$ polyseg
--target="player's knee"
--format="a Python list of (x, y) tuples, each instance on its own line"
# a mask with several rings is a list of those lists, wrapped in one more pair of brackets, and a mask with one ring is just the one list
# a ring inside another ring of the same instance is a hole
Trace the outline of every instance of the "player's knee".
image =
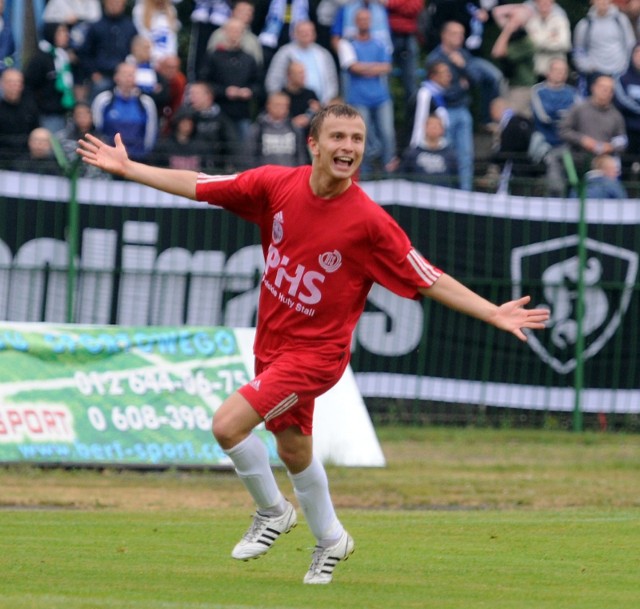
[(237, 443), (236, 435), (229, 424), (224, 421), (223, 417), (214, 416), (212, 424), (212, 432), (214, 437), (218, 443), (224, 450), (232, 447)]
[(278, 446), (278, 454), (288, 471), (295, 473), (301, 472), (308, 467), (311, 462), (311, 455), (301, 447), (287, 446)]
[(233, 447), (247, 437), (250, 432), (261, 420), (259, 416), (255, 411), (243, 397), (236, 393), (226, 400), (216, 412), (213, 418), (212, 428), (212, 432), (219, 445), (225, 450)]

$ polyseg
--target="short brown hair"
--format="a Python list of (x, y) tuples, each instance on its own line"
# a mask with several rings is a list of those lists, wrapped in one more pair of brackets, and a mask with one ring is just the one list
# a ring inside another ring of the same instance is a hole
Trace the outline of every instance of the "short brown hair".
[(362, 118), (362, 116), (357, 109), (350, 105), (342, 103), (337, 103), (335, 104), (331, 104), (321, 109), (312, 119), (310, 125), (309, 135), (312, 139), (317, 140), (324, 120), (329, 116), (333, 116), (339, 118)]

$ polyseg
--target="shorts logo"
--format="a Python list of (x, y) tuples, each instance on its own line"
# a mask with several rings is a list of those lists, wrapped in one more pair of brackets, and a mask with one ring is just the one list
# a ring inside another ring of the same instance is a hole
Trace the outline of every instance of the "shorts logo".
[(342, 263), (342, 259), (341, 255), (336, 249), (331, 252), (325, 252), (319, 256), (318, 261), (321, 267), (328, 273), (332, 273), (338, 270)]
[(251, 387), (257, 391), (261, 390), (260, 389), (260, 379), (253, 379), (249, 384)]
[(283, 230), (283, 224), (284, 220), (282, 210), (281, 212), (276, 213), (274, 217), (272, 231), (272, 239), (273, 243), (278, 244), (282, 241), (284, 235)]

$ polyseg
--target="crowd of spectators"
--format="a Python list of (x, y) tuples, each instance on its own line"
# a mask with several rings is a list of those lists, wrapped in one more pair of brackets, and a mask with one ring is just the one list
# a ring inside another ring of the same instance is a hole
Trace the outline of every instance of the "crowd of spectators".
[[(265, 164), (298, 165), (310, 161), (305, 141), (311, 117), (323, 106), (339, 99), (356, 106), (367, 122), (367, 149), (359, 178), (401, 176), (465, 190), (493, 188), (519, 176), (537, 178), (547, 196), (572, 196), (565, 169), (568, 156), (589, 179), (589, 195), (611, 198), (627, 195), (621, 181), (640, 167), (640, 0), (593, 0), (571, 21), (561, 0), (498, 0), (46, 0), (36, 48), (26, 54), (13, 34), (7, 0), (0, 0), (0, 168), (62, 174), (74, 161), (74, 141), (88, 131), (110, 142), (119, 131), (132, 158), (164, 166), (225, 173)], [(484, 165), (478, 161), (478, 140), (491, 139)], [(80, 167), (86, 176), (99, 177), (87, 167)]]

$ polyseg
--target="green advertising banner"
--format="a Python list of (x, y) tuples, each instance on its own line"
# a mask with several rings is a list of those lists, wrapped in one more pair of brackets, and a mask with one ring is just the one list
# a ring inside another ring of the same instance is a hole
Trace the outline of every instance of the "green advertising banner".
[[(212, 415), (227, 396), (250, 379), (250, 345), (239, 339), (235, 330), (224, 327), (202, 328), (94, 326), (0, 323), (0, 463), (19, 462), (80, 465), (107, 464), (147, 467), (207, 467), (232, 465), (211, 434)], [(267, 443), (271, 460), (276, 463), (278, 459), (272, 434), (259, 428), (256, 433)]]

